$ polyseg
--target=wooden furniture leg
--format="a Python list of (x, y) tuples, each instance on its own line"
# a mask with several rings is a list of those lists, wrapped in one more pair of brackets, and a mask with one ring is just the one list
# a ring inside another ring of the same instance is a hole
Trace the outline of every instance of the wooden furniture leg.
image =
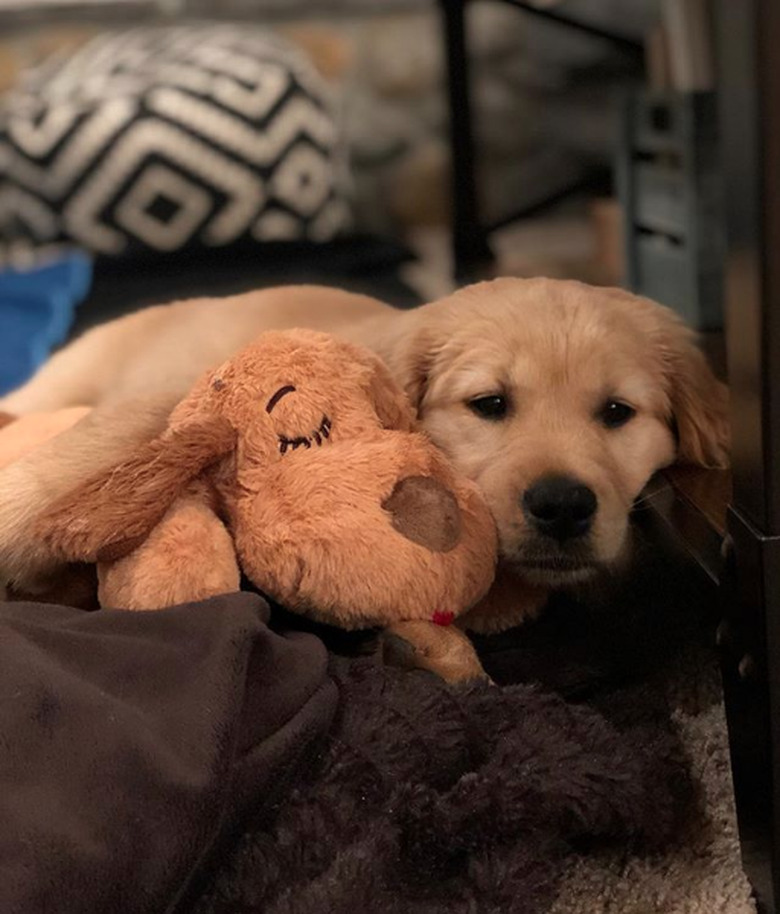
[(777, 912), (780, 895), (780, 56), (780, 4), (775, 0), (719, 0), (715, 3), (722, 163), (725, 183), (728, 248), (726, 310), (726, 342), (732, 401), (733, 459), (733, 495), (727, 523), (726, 568), (722, 577), (724, 620), (720, 629), (726, 702), (743, 859), (762, 911)]

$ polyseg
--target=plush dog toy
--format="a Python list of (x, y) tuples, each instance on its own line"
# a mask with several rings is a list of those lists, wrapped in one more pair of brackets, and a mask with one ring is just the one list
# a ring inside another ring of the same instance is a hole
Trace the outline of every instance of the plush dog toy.
[(410, 645), (415, 665), (427, 666), (450, 680), (473, 678), (482, 670), (468, 639), (453, 621), (475, 606), (489, 589), (495, 572), (497, 540), (494, 522), (475, 485), (459, 476), (426, 437), (415, 431), (415, 414), (381, 362), (369, 351), (312, 331), (271, 332), (198, 382), (189, 396), (174, 409), (166, 431), (125, 461), (64, 498), (38, 520), (36, 529), (50, 550), (65, 562), (97, 562), (100, 605), (140, 610), (157, 608), (239, 589), (241, 574), (284, 607), (343, 628), (381, 627)]

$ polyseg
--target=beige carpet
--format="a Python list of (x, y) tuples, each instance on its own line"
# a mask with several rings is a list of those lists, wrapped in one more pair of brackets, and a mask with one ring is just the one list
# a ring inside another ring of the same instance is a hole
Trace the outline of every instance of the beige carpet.
[(675, 665), (668, 684), (669, 700), (676, 710), (675, 719), (690, 760), (691, 770), (703, 793), (704, 812), (674, 850), (651, 859), (607, 853), (580, 858), (567, 876), (551, 914), (755, 914), (756, 908), (751, 898), (750, 887), (741, 867), (736, 826), (726, 727), (718, 672), (714, 657), (704, 650), (693, 650)]

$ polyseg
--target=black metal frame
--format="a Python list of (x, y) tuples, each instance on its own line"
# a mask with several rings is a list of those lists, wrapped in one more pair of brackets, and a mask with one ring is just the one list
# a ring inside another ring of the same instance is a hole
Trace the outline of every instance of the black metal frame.
[[(471, 71), (467, 43), (467, 22), (468, 10), (473, 0), (439, 0), (443, 18), (445, 45), (452, 168), (453, 234), (452, 242), (455, 279), (462, 283), (479, 277), (494, 262), (488, 238), (492, 231), (535, 212), (582, 188), (582, 181), (546, 200), (538, 202), (503, 218), (493, 224), (488, 223), (480, 212), (470, 87)], [(635, 55), (642, 55), (642, 46), (629, 38), (522, 0), (496, 0), (531, 15), (610, 42)]]
[(449, 110), (452, 177), (452, 242), (455, 278), (459, 281), (467, 281), (491, 263), (494, 258), (488, 243), (488, 232), (480, 221), (475, 165), (475, 155), (470, 86), (470, 70), (466, 36), (467, 0), (440, 0), (443, 13)]

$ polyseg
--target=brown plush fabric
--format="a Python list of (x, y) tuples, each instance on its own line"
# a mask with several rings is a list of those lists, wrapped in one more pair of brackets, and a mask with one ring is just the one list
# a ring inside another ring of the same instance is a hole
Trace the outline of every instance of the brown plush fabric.
[(434, 552), (447, 552), (456, 547), (461, 537), (461, 516), (457, 501), (451, 492), (434, 478), (411, 476), (400, 480), (382, 507), (391, 514), (393, 527), (405, 537)]
[(144, 539), (162, 518), (174, 500), (205, 468), (233, 450), (236, 440), (235, 429), (221, 417), (205, 414), (194, 420), (166, 430), (161, 436), (136, 451), (133, 457), (64, 497), (37, 527), (37, 533), (53, 554), (66, 561), (107, 561), (129, 553)]
[(25, 602), (34, 601), (41, 603), (58, 604), (85, 610), (95, 610), (99, 609), (98, 594), (97, 570), (95, 565), (73, 563), (55, 572), (38, 593), (33, 594), (21, 592), (12, 587), (6, 588), (6, 599), (15, 602)]
[[(179, 497), (143, 542), (129, 554), (114, 561), (100, 564), (98, 569), (100, 605), (131, 610), (153, 610), (215, 595), (237, 592), (240, 588), (240, 575), (232, 539), (224, 525), (200, 493), (196, 491)], [(198, 568), (198, 575), (193, 575), (193, 568)]]
[[(484, 674), (469, 642), (438, 624), (461, 616), (488, 594), (495, 572), (498, 542), (494, 519), (477, 487), (455, 469), (426, 436), (416, 431), (413, 407), (374, 353), (334, 337), (306, 330), (267, 332), (218, 368), (204, 374), (172, 412), (164, 433), (53, 504), (36, 521), (35, 532), (50, 554), (64, 561), (98, 561), (100, 606), (147, 611), (236, 590), (241, 573), (265, 594), (294, 610), (342, 628), (384, 627), (413, 620), (423, 621), (425, 667), (433, 670), (437, 655), (450, 658), (442, 668), (451, 681), (469, 681)], [(442, 644), (431, 652), (431, 640)]]
[(262, 810), (286, 794), (288, 784), (330, 726), (338, 695), (326, 672), (326, 651), (315, 637), (299, 634), (285, 639), (266, 628), (267, 607), (254, 595), (240, 594), (157, 613), (86, 612), (35, 603), (0, 603), (0, 884), (0, 910), (5, 914), (150, 914), (168, 910), (217, 843), (249, 810)]
[(252, 816), (233, 848), (218, 862), (199, 902), (190, 896), (176, 914), (462, 914), (541, 914), (548, 911), (575, 847), (618, 845), (644, 853), (672, 843), (691, 808), (691, 792), (679, 746), (659, 698), (639, 687), (615, 698), (605, 715), (526, 685), (500, 689), (487, 685), (454, 691), (437, 678), (421, 672), (399, 673), (368, 660), (334, 663), (333, 672), (341, 693), (341, 712), (319, 769), (300, 783), (276, 809), (275, 821)]
[[(264, 333), (220, 367), (205, 374), (172, 413), (167, 430), (128, 459), (64, 497), (38, 519), (36, 531), (51, 552), (68, 561), (87, 561), (129, 553), (159, 523), (175, 499), (198, 477), (218, 496), (218, 511), (233, 539), (241, 571), (260, 589), (289, 607), (349, 629), (416, 619), (431, 619), (440, 611), (460, 615), (487, 594), (495, 571), (497, 540), (494, 520), (475, 485), (459, 475), (426, 436), (412, 431), (415, 413), (375, 354), (323, 333), (298, 330)], [(140, 590), (150, 609), (167, 604), (162, 592), (175, 570), (166, 566), (167, 550), (160, 550), (158, 561), (137, 563), (146, 580)], [(428, 481), (408, 494), (421, 503), (414, 513), (410, 498), (397, 509), (404, 519), (394, 524), (391, 511), (383, 509), (401, 481), (412, 477)], [(205, 563), (195, 561), (186, 577), (194, 586), (187, 599), (201, 598), (206, 588), (201, 576)]]

